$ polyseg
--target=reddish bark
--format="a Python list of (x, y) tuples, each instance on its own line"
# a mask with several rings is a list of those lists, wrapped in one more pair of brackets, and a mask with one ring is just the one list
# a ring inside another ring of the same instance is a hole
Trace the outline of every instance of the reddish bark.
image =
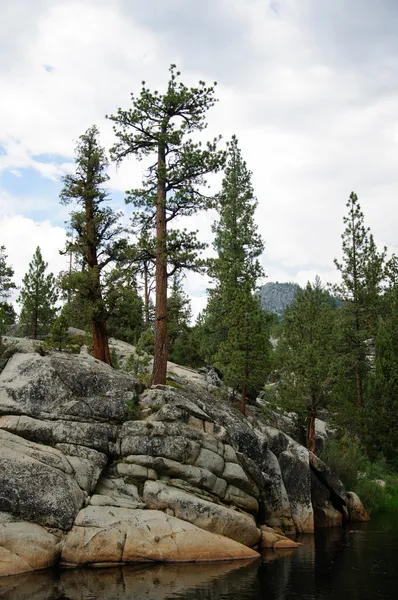
[(166, 383), (168, 350), (167, 337), (168, 329), (167, 316), (167, 268), (166, 245), (166, 185), (164, 177), (165, 163), (165, 145), (160, 143), (158, 151), (158, 178), (157, 193), (156, 216), (156, 298), (155, 321), (155, 338), (154, 359), (152, 379), (153, 385)]
[(307, 419), (306, 438), (306, 445), (308, 450), (314, 453), (315, 453), (315, 415), (311, 414), (312, 415), (309, 415)]
[(149, 329), (150, 325), (149, 310), (149, 289), (148, 274), (148, 270), (146, 266), (144, 268), (144, 301), (145, 323), (145, 330)]
[(110, 365), (111, 365), (111, 360), (108, 339), (105, 323), (100, 320), (96, 319), (92, 319), (92, 329), (93, 351), (93, 356), (97, 359)]
[(87, 251), (87, 261), (91, 274), (91, 296), (92, 308), (94, 315), (92, 318), (92, 332), (93, 354), (94, 358), (111, 365), (111, 361), (106, 324), (106, 319), (105, 308), (103, 303), (98, 264), (97, 249), (95, 241), (95, 230), (94, 209), (93, 204), (91, 199), (85, 199), (86, 223)]

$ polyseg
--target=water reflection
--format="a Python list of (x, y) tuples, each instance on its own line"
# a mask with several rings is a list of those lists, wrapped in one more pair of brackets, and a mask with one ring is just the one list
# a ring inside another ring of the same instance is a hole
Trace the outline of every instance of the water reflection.
[(145, 565), (101, 570), (46, 571), (4, 578), (0, 578), (0, 600), (160, 600), (173, 599), (200, 600), (292, 600), (296, 599), (315, 600), (395, 599), (398, 595), (397, 582), (398, 515), (389, 515), (382, 519), (375, 519), (369, 523), (354, 528), (323, 530), (314, 536), (308, 535), (301, 537), (302, 546), (296, 550), (266, 551), (262, 561), (195, 564)]
[(181, 564), (135, 566), (119, 568), (55, 571), (45, 571), (4, 578), (0, 578), (0, 600), (143, 600), (164, 600), (168, 598), (189, 598), (214, 600), (224, 597), (252, 598), (257, 596), (258, 576), (259, 561), (234, 561), (203, 564)]
[(397, 564), (396, 553), (398, 546), (398, 516), (390, 515), (383, 518), (379, 518), (368, 524), (361, 524), (353, 528), (321, 530), (314, 536), (302, 536), (300, 541), (303, 545), (300, 549), (276, 561), (274, 556), (267, 553), (264, 557), (264, 563), (259, 576), (262, 581), (262, 598), (269, 600), (315, 599), (320, 600), (351, 599), (392, 599), (398, 597), (396, 566)]

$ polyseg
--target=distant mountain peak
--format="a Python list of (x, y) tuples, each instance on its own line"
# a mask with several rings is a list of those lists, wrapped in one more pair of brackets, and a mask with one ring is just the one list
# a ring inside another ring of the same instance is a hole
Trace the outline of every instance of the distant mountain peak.
[(279, 317), (282, 317), (283, 313), (288, 306), (290, 306), (296, 297), (297, 293), (301, 288), (298, 284), (291, 282), (268, 282), (263, 286), (261, 287), (257, 293), (260, 296), (262, 308), (267, 312), (275, 314)]

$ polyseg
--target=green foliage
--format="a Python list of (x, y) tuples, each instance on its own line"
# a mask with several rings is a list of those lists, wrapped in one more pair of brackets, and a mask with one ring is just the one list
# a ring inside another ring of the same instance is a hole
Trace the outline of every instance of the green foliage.
[(381, 485), (375, 481), (366, 476), (359, 479), (355, 485), (355, 492), (359, 497), (369, 514), (380, 511), (388, 499), (385, 488), (381, 487)]
[(78, 254), (82, 265), (101, 272), (106, 265), (118, 258), (125, 247), (125, 241), (120, 237), (123, 229), (119, 223), (120, 213), (116, 213), (110, 206), (103, 206), (109, 195), (107, 190), (104, 186), (109, 180), (106, 170), (109, 164), (104, 150), (99, 143), (99, 132), (97, 126), (92, 126), (80, 137), (76, 149), (76, 168), (74, 174), (69, 174), (63, 177), (64, 186), (60, 194), (61, 203), (65, 205), (75, 205), (77, 209), (71, 212), (71, 228), (76, 234), (75, 239), (68, 244), (67, 251)]
[(108, 315), (107, 326), (109, 335), (119, 340), (135, 345), (144, 329), (143, 313), (144, 311), (143, 301), (138, 294), (135, 281), (129, 277), (129, 273), (119, 268), (115, 268), (105, 277), (105, 301), (107, 308)]
[(215, 287), (209, 293), (209, 301), (204, 320), (205, 353), (210, 362), (214, 362), (224, 374), (224, 380), (227, 385), (242, 391), (242, 411), (244, 409), (246, 395), (255, 395), (262, 386), (266, 377), (270, 351), (268, 321), (260, 306), (258, 298), (252, 298), (258, 279), (264, 274), (258, 259), (264, 248), (263, 242), (258, 233), (254, 218), (257, 203), (251, 182), (251, 174), (242, 158), (235, 135), (228, 146), (228, 159), (221, 191), (217, 199), (219, 219), (212, 228), (215, 233), (214, 247), (218, 257), (209, 261), (209, 274), (215, 281)]
[(264, 249), (264, 243), (257, 231), (257, 226), (254, 220), (254, 215), (258, 203), (255, 197), (251, 181), (251, 173), (242, 157), (238, 144), (237, 138), (233, 136), (228, 148), (228, 159), (224, 174), (221, 191), (217, 198), (217, 207), (220, 217), (219, 221), (214, 224), (213, 229), (215, 236), (214, 247), (217, 253), (217, 258), (209, 261), (209, 273), (218, 283), (222, 294), (230, 292), (235, 295), (236, 290), (240, 287), (252, 290), (256, 288), (258, 279), (264, 274), (258, 259)]
[(13, 290), (17, 288), (12, 279), (14, 275), (14, 271), (13, 268), (7, 265), (7, 257), (4, 246), (0, 246), (0, 342), (1, 340), (1, 335), (5, 333), (9, 327), (15, 323), (16, 319), (16, 314), (12, 304), (9, 303), (8, 300)]
[(367, 462), (363, 472), (359, 473), (357, 482), (355, 486), (355, 491), (358, 495), (369, 513), (374, 512), (391, 512), (398, 511), (398, 476), (392, 471), (385, 458), (381, 454), (372, 462)]
[(71, 345), (79, 347), (79, 349), (84, 345), (89, 345), (90, 341), (90, 336), (87, 334), (75, 334), (69, 336), (69, 342)]
[(141, 188), (129, 190), (127, 200), (137, 209), (133, 219), (133, 226), (136, 232), (144, 233), (148, 243), (145, 249), (154, 249), (157, 285), (156, 296), (154, 379), (155, 383), (164, 383), (167, 360), (167, 278), (185, 269), (201, 271), (205, 264), (199, 253), (207, 246), (196, 237), (198, 232), (172, 227), (172, 222), (179, 218), (195, 215), (199, 210), (210, 208), (213, 200), (206, 196), (206, 175), (223, 167), (225, 153), (217, 149), (219, 137), (203, 146), (200, 141), (194, 141), (190, 136), (205, 130), (207, 111), (215, 104), (214, 87), (209, 87), (202, 81), (195, 87), (188, 88), (179, 79), (180, 74), (172, 64), (166, 93), (153, 92), (143, 84), (139, 96), (131, 95), (132, 107), (126, 111), (119, 108), (116, 114), (109, 117), (113, 122), (117, 142), (111, 150), (112, 157), (118, 163), (130, 154), (140, 159), (150, 157), (151, 161)]
[(72, 270), (69, 272), (61, 272), (58, 278), (57, 284), (63, 299), (65, 303), (62, 310), (66, 317), (68, 322), (68, 326), (84, 330), (89, 330), (91, 326), (92, 311), (88, 297), (89, 297), (88, 280), (86, 273), (80, 270)]
[(29, 335), (35, 339), (39, 336), (47, 333), (55, 319), (56, 312), (55, 303), (57, 299), (56, 283), (52, 273), (46, 274), (48, 263), (44, 262), (41, 252), (40, 247), (37, 247), (32, 260), (29, 266), (29, 270), (25, 275), (23, 279), (23, 284), (18, 301), (22, 306), (19, 323), (21, 331), (26, 335)]
[(68, 321), (65, 314), (62, 310), (60, 314), (52, 326), (50, 342), (53, 347), (60, 351), (61, 351), (67, 347), (69, 341), (68, 332)]
[(0, 335), (0, 373), (1, 373), (9, 360), (14, 354), (18, 352), (18, 348), (16, 344), (12, 343), (5, 343)]
[[(169, 353), (169, 358), (172, 362), (176, 362), (180, 364), (186, 364), (186, 358), (182, 353), (183, 348), (181, 343), (183, 339), (186, 340), (190, 329), (189, 324), (191, 317), (191, 304), (189, 298), (182, 288), (181, 279), (175, 275), (172, 281), (171, 292), (168, 298), (168, 331)], [(182, 363), (178, 362), (182, 357)]]
[(145, 377), (148, 373), (148, 368), (151, 361), (151, 357), (145, 354), (137, 354), (133, 352), (128, 358), (126, 362), (125, 369), (127, 372), (131, 372), (135, 376), (141, 379), (146, 383)]
[(12, 279), (14, 275), (14, 271), (13, 268), (7, 265), (7, 256), (5, 253), (6, 249), (5, 246), (0, 246), (0, 301), (4, 301), (8, 299), (12, 291), (12, 290), (16, 289), (16, 286)]
[(355, 490), (358, 479), (358, 472), (364, 472), (366, 465), (366, 454), (362, 445), (358, 437), (353, 436), (346, 431), (338, 438), (331, 439), (326, 442), (322, 451), (320, 457), (329, 467), (342, 481), (348, 490)]
[(111, 347), (110, 350), (110, 355), (112, 367), (117, 370), (120, 369), (120, 366), (116, 349), (113, 347)]
[(15, 310), (12, 304), (5, 301), (0, 302), (0, 336), (6, 333), (10, 327), (16, 323), (17, 317)]
[[(165, 208), (168, 223), (175, 218), (195, 214), (198, 210), (209, 207), (210, 200), (203, 195), (204, 177), (207, 173), (218, 171), (222, 167), (224, 160), (224, 152), (216, 150), (219, 137), (207, 143), (205, 147), (189, 138), (191, 134), (204, 130), (206, 126), (206, 113), (215, 103), (214, 88), (201, 81), (197, 87), (188, 88), (179, 80), (180, 72), (176, 70), (175, 65), (171, 65), (169, 82), (165, 93), (152, 92), (143, 82), (139, 96), (131, 95), (132, 108), (125, 110), (119, 108), (116, 114), (108, 117), (114, 124), (114, 131), (118, 141), (111, 150), (112, 158), (118, 163), (131, 153), (139, 159), (152, 155), (157, 162), (147, 172), (147, 176), (141, 189), (131, 190), (128, 194), (128, 200), (141, 211), (136, 217), (142, 229), (147, 230), (156, 202), (155, 190), (159, 181), (165, 182), (167, 198)], [(175, 265), (187, 267), (195, 264), (197, 241), (190, 232), (173, 230), (168, 235), (168, 259)], [(166, 153), (163, 160), (159, 165), (158, 161), (159, 149)]]
[(170, 358), (171, 361), (177, 364), (187, 366), (193, 368), (204, 366), (205, 362), (203, 358), (202, 350), (201, 346), (203, 338), (201, 328), (197, 325), (192, 327), (188, 327), (179, 334), (174, 341)]
[(173, 379), (169, 377), (167, 377), (166, 380), (166, 385), (173, 387), (177, 389), (184, 390), (184, 386), (183, 386), (177, 382)]
[(299, 423), (303, 424), (317, 417), (319, 410), (329, 407), (331, 400), (331, 392), (333, 384), (332, 371), (331, 367), (335, 350), (333, 335), (337, 309), (333, 300), (323, 287), (318, 277), (313, 285), (308, 283), (304, 290), (299, 290), (295, 299), (291, 306), (286, 309), (281, 329), (281, 333), (275, 353), (275, 365), (279, 373), (278, 394), (277, 403), (287, 412), (296, 412)]
[(127, 401), (126, 405), (127, 411), (127, 420), (140, 420), (141, 418), (141, 410), (139, 404), (139, 398), (136, 396)]
[(375, 355), (374, 366), (369, 375), (366, 393), (366, 401), (362, 416), (364, 431), (364, 438), (370, 457), (373, 458), (382, 452), (392, 466), (398, 471), (398, 318), (398, 284), (386, 292), (383, 298), (383, 315), (379, 319), (377, 335), (375, 341)]
[(246, 295), (237, 295), (231, 306), (231, 311), (224, 321), (227, 331), (226, 340), (220, 343), (219, 348), (214, 358), (214, 363), (224, 374), (223, 380), (226, 385), (238, 391), (246, 390), (248, 397), (255, 398), (263, 386), (270, 367), (270, 346), (267, 316), (261, 309), (258, 299), (250, 294)]
[(69, 326), (67, 316), (65, 310), (63, 309), (58, 317), (53, 324), (50, 337), (44, 340), (44, 342), (38, 346), (38, 352), (46, 354), (50, 350), (54, 349), (58, 351), (63, 351), (75, 354), (79, 354), (83, 345), (89, 345), (91, 339), (86, 335), (69, 335), (68, 332)]
[(104, 205), (108, 198), (108, 192), (104, 185), (110, 180), (107, 174), (108, 160), (104, 150), (99, 143), (99, 130), (93, 125), (79, 139), (76, 149), (76, 171), (63, 177), (63, 188), (60, 194), (61, 203), (74, 206), (71, 215), (70, 226), (75, 235), (67, 245), (66, 252), (76, 255), (80, 270), (63, 274), (64, 287), (69, 290), (70, 295), (77, 298), (88, 312), (92, 324), (94, 356), (105, 362), (110, 362), (109, 349), (106, 328), (107, 312), (103, 297), (101, 282), (101, 275), (106, 266), (121, 258), (126, 246), (126, 241), (122, 238), (123, 228), (119, 223), (120, 215), (109, 206)]
[(150, 383), (147, 377), (149, 365), (152, 359), (154, 348), (154, 334), (152, 330), (148, 329), (142, 333), (133, 353), (128, 358), (126, 362), (125, 370), (138, 377), (146, 383)]
[[(343, 482), (347, 489), (355, 492), (360, 498), (368, 512), (388, 512), (398, 510), (398, 476), (392, 472), (385, 458), (381, 454), (372, 462), (367, 459), (365, 450), (358, 437), (356, 437), (346, 432), (339, 438), (328, 440), (321, 454), (321, 458)], [(380, 484), (380, 480), (386, 483), (384, 487)]]
[(141, 335), (136, 346), (136, 352), (139, 354), (147, 354), (153, 357), (154, 353), (154, 332), (150, 329), (146, 329)]
[(334, 260), (335, 264), (341, 274), (342, 283), (334, 288), (339, 297), (344, 303), (341, 313), (339, 333), (340, 361), (339, 372), (341, 381), (337, 391), (341, 400), (348, 393), (355, 401), (359, 409), (364, 405), (364, 389), (365, 379), (369, 369), (369, 364), (366, 357), (366, 347), (365, 340), (375, 335), (382, 284), (385, 274), (385, 259), (386, 251), (378, 252), (372, 236), (364, 224), (364, 217), (356, 194), (352, 192), (347, 203), (348, 215), (344, 217), (345, 229), (342, 235), (342, 261)]

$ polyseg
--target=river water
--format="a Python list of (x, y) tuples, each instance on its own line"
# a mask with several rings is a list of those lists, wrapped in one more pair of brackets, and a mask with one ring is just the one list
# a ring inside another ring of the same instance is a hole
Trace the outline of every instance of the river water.
[(246, 562), (237, 561), (225, 563), (136, 566), (109, 569), (65, 570), (52, 570), (0, 578), (0, 600), (164, 600), (168, 599), (211, 600), (291, 600), (295, 599), (318, 600), (359, 600), (398, 599), (398, 513), (375, 518), (369, 523), (343, 529), (330, 529), (316, 534), (303, 536), (300, 540), (303, 544), (298, 550), (267, 551), (261, 560)]

